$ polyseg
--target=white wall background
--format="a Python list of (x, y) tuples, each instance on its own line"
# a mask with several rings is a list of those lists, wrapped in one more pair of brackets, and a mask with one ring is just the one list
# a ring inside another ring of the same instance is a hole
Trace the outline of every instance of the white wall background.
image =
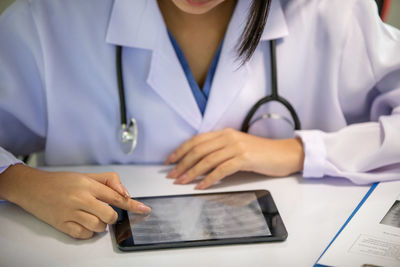
[(392, 3), (388, 19), (388, 23), (400, 29), (400, 0), (392, 0)]

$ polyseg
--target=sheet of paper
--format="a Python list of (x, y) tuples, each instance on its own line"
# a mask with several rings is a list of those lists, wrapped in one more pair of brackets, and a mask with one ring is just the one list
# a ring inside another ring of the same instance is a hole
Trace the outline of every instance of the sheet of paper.
[(357, 212), (334, 241), (317, 263), (321, 265), (332, 266), (360, 266), (375, 266), (396, 267), (400, 267), (400, 181), (379, 183), (374, 190)]

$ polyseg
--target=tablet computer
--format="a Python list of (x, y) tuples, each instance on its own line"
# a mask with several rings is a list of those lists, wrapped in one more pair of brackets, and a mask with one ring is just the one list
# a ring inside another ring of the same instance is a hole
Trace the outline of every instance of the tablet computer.
[(244, 191), (198, 194), (143, 197), (135, 199), (151, 207), (153, 211), (147, 215), (141, 215), (118, 209), (118, 220), (113, 226), (113, 230), (118, 247), (123, 251), (131, 251), (170, 248), (250, 243), (280, 241), (285, 240), (288, 235), (280, 215), (269, 191), (263, 190)]

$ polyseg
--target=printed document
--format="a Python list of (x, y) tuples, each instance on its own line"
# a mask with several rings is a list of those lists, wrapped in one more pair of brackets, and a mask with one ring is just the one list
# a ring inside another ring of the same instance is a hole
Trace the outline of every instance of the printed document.
[(400, 267), (400, 181), (389, 182), (379, 183), (374, 190), (369, 192), (370, 194), (363, 204), (350, 220), (316, 264), (330, 266), (371, 266)]

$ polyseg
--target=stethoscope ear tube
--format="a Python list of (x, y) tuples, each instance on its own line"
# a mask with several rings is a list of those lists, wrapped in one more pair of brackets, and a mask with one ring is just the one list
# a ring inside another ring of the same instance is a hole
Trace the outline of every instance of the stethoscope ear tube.
[[(249, 128), (251, 124), (251, 121), (254, 115), (260, 107), (268, 102), (272, 102), (273, 101), (278, 102), (285, 106), (290, 113), (294, 123), (294, 130), (300, 130), (301, 126), (300, 121), (295, 110), (291, 104), (284, 98), (279, 96), (278, 91), (277, 69), (276, 54), (276, 40), (270, 40), (270, 53), (271, 75), (271, 94), (264, 97), (258, 101), (252, 107), (246, 116), (242, 124), (241, 129), (242, 132), (248, 132)], [(279, 116), (285, 119), (285, 117)], [(273, 115), (269, 117), (274, 117)]]

